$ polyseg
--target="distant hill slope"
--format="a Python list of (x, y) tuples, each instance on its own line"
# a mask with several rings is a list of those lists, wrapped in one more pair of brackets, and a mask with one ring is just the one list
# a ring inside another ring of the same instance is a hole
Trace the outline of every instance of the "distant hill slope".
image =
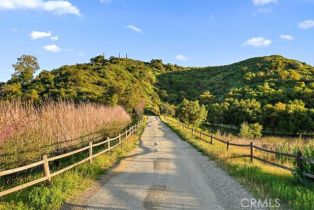
[(130, 112), (145, 108), (157, 113), (159, 108), (160, 100), (155, 87), (156, 79), (156, 75), (179, 70), (185, 69), (176, 65), (168, 64), (163, 64), (161, 60), (153, 60), (150, 62), (145, 62), (124, 58), (119, 58), (113, 57), (106, 59), (102, 56), (98, 56), (91, 59), (90, 63), (63, 66), (51, 71), (43, 71), (37, 76), (25, 84), (20, 79), (13, 75), (11, 80), (5, 83), (0, 83), (0, 98), (5, 99), (11, 99), (20, 98), (32, 100), (36, 102), (41, 102), (47, 100), (72, 100), (76, 102), (90, 101), (110, 105), (123, 105)]
[(24, 85), (14, 80), (14, 77), (5, 84), (2, 85), (1, 92), (3, 98), (15, 98), (20, 97), (40, 101), (48, 99), (60, 100), (88, 101), (105, 103), (109, 105), (122, 104), (129, 108), (134, 107), (141, 103), (142, 98), (148, 101), (148, 106), (153, 106), (154, 103), (158, 103), (158, 97), (154, 90), (152, 85), (155, 81), (155, 77), (144, 63), (126, 59), (121, 59), (113, 58), (108, 60), (101, 56), (91, 59), (91, 63), (65, 66), (51, 71), (43, 71), (28, 84)]
[(102, 55), (91, 59), (90, 63), (63, 66), (51, 71), (43, 71), (29, 82), (25, 84), (13, 78), (7, 82), (0, 84), (0, 97), (4, 99), (25, 98), (40, 102), (49, 99), (58, 100), (89, 101), (111, 105), (124, 105), (130, 112), (142, 109), (145, 102), (145, 108), (154, 112), (159, 113), (159, 104), (164, 101), (176, 104), (180, 103), (183, 98), (192, 99), (197, 99), (206, 91), (210, 91), (215, 96), (215, 102), (222, 102), (229, 98), (238, 99), (257, 99), (263, 105), (279, 102), (288, 103), (292, 100), (301, 99), (307, 108), (314, 108), (314, 68), (304, 63), (279, 56), (272, 56), (253, 58), (233, 64), (224, 66), (199, 68), (187, 68), (169, 64), (163, 64), (161, 60), (153, 60), (149, 63), (130, 59), (112, 57), (106, 60)]
[(210, 91), (214, 95), (221, 101), (229, 97), (241, 99), (254, 98), (263, 104), (281, 102), (287, 102), (291, 100), (301, 99), (308, 107), (314, 108), (314, 67), (298, 61), (289, 59), (277, 55), (271, 56), (253, 58), (229, 65), (223, 66), (200, 68), (192, 68), (190, 70), (175, 72), (171, 72), (159, 75), (157, 86), (163, 92), (162, 99), (171, 103), (180, 103), (183, 98), (192, 99), (197, 99), (200, 95), (206, 91)]

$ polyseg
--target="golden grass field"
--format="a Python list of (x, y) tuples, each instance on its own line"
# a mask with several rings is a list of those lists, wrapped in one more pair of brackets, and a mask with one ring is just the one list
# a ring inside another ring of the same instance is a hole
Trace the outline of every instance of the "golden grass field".
[[(2, 163), (0, 169), (26, 164), (29, 162), (40, 159), (43, 154), (48, 154), (56, 150), (66, 149), (86, 141), (86, 138), (79, 138), (85, 135), (96, 132), (101, 132), (110, 135), (115, 132), (119, 132), (131, 122), (131, 117), (123, 108), (118, 106), (114, 107), (109, 107), (90, 103), (82, 104), (75, 104), (71, 102), (51, 102), (39, 107), (33, 105), (28, 103), (17, 102), (0, 102), (0, 163)], [(93, 139), (96, 134), (86, 137)]]

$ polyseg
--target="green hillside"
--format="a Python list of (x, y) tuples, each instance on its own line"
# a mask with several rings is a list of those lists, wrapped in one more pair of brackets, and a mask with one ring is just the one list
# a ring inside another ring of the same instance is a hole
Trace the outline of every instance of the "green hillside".
[(287, 59), (281, 56), (270, 56), (266, 57), (261, 57), (253, 58), (234, 64), (224, 66), (200, 68), (193, 68), (188, 71), (174, 72), (158, 76), (158, 84), (159, 88), (166, 91), (168, 95), (162, 99), (175, 103), (181, 102), (183, 98), (192, 99), (197, 99), (200, 95), (206, 91), (211, 91), (215, 96), (221, 100), (227, 97), (232, 96), (238, 98), (255, 98), (261, 100), (266, 103), (270, 102), (274, 103), (280, 101), (286, 101), (300, 99), (307, 103), (307, 107), (314, 107), (314, 97), (310, 97), (310, 94), (313, 94), (314, 84), (314, 68), (299, 61)]
[[(90, 63), (66, 66), (50, 71), (43, 71), (37, 76), (33, 78), (32, 71), (30, 76), (26, 74), (28, 67), (24, 64), (22, 67), (23, 71), (17, 71), (12, 75), (12, 79), (0, 86), (2, 99), (11, 99), (20, 98), (40, 102), (47, 100), (72, 100), (78, 102), (88, 101), (113, 105), (119, 104), (124, 106), (130, 111), (143, 108), (144, 103), (147, 109), (158, 110), (159, 98), (156, 93), (154, 85), (156, 81), (156, 77), (154, 73), (163, 73), (176, 67), (172, 65), (165, 65), (159, 60), (154, 60), (150, 63), (146, 63), (129, 59), (125, 59), (112, 57), (106, 60), (102, 55), (91, 59)], [(24, 78), (31, 78), (27, 80)]]
[(301, 132), (312, 132), (314, 128), (314, 68), (304, 63), (294, 60), (287, 59), (281, 56), (269, 56), (253, 58), (233, 64), (224, 66), (200, 68), (191, 68), (191, 70), (162, 74), (158, 76), (158, 86), (162, 93), (162, 100), (172, 103), (178, 104), (185, 98), (192, 100), (198, 100), (207, 107), (208, 111), (207, 121), (214, 123), (232, 124), (236, 126), (240, 126), (244, 122), (254, 123), (258, 122), (266, 128), (294, 133)]
[(123, 105), (130, 112), (140, 112), (144, 109), (159, 113), (160, 104), (163, 104), (163, 109), (174, 109), (169, 105), (162, 102), (178, 105), (185, 98), (191, 100), (199, 100), (201, 104), (205, 105), (208, 111), (207, 122), (229, 124), (240, 126), (243, 122), (258, 123), (273, 130), (281, 130), (293, 133), (303, 132), (312, 132), (314, 128), (314, 67), (295, 60), (287, 59), (281, 56), (270, 56), (253, 58), (230, 65), (213, 67), (197, 68), (186, 68), (168, 64), (163, 64), (161, 60), (153, 60), (149, 63), (125, 58), (115, 58), (105, 59), (103, 55), (92, 58), (90, 63), (66, 66), (50, 71), (43, 71), (35, 77), (33, 76), (38, 66), (35, 58), (21, 56), (18, 60), (12, 79), (5, 83), (0, 84), (1, 99), (11, 99), (20, 98), (34, 101), (40, 103), (46, 100), (71, 100), (77, 102), (89, 101), (111, 105)]

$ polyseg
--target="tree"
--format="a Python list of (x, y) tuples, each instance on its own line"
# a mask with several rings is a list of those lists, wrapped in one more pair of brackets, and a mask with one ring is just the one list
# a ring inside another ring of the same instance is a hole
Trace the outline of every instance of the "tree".
[(101, 55), (97, 56), (93, 58), (90, 59), (92, 65), (97, 69), (101, 68), (107, 61), (104, 56), (105, 55)]
[(272, 129), (272, 132), (274, 135), (275, 131), (275, 130), (278, 126), (279, 121), (280, 121), (279, 117), (279, 113), (277, 109), (278, 108), (284, 104), (281, 103), (276, 106), (274, 106), (270, 104), (265, 105), (262, 110), (263, 125), (264, 125)]
[(13, 75), (13, 80), (17, 80), (17, 82), (21, 82), (23, 86), (24, 85), (28, 84), (33, 78), (34, 75), (37, 70), (39, 70), (40, 66), (39, 66), (37, 58), (35, 56), (27, 55), (23, 55), (17, 59), (17, 63), (13, 65), (15, 71)]
[(200, 101), (189, 101), (186, 99), (184, 99), (182, 103), (179, 106), (177, 112), (178, 118), (183, 122), (191, 124), (195, 126), (198, 126), (206, 120), (207, 115), (207, 111), (204, 105), (200, 105), (199, 102)]
[(213, 94), (212, 95), (210, 91), (207, 91), (205, 92), (199, 96), (199, 100), (201, 104), (208, 105), (210, 105), (215, 102), (215, 96)]
[(164, 115), (170, 116), (174, 116), (175, 114), (175, 106), (170, 104), (166, 102), (167, 103), (162, 103), (159, 105), (160, 113)]
[(230, 101), (230, 106), (228, 112), (230, 123), (232, 123), (237, 126), (240, 126), (242, 122), (247, 122), (251, 123), (258, 122), (261, 110), (261, 106), (259, 102), (255, 99), (248, 99), (242, 100), (244, 99), (238, 100), (232, 100), (234, 99), (228, 101)]
[(4, 85), (3, 85), (0, 90), (0, 96), (6, 99), (11, 99), (18, 98), (22, 96), (23, 96), (22, 88), (20, 83), (9, 83)]
[(151, 59), (150, 65), (152, 68), (158, 71), (164, 71), (164, 65), (161, 59), (153, 59), (152, 61)]
[[(220, 124), (225, 123), (225, 118), (227, 117), (227, 114), (226, 114), (229, 108), (229, 103), (225, 102), (221, 103), (215, 103), (208, 106), (207, 107), (208, 112), (207, 116), (207, 120), (210, 124), (211, 123), (215, 124), (222, 123)], [(227, 125), (228, 123), (228, 122), (226, 123)]]

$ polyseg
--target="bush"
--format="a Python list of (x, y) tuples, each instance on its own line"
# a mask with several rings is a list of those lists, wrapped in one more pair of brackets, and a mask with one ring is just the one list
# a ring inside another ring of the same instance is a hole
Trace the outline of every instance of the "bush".
[(258, 123), (250, 124), (249, 124), (246, 122), (245, 122), (241, 124), (240, 133), (239, 135), (244, 138), (246, 138), (253, 139), (262, 137), (262, 134), (263, 126)]
[(173, 116), (175, 115), (175, 106), (168, 103), (162, 103), (161, 105), (160, 103), (159, 109), (160, 107), (160, 112), (162, 115)]
[(184, 99), (182, 103), (179, 106), (177, 110), (177, 114), (179, 119), (184, 122), (187, 123), (191, 124), (195, 126), (198, 126), (206, 120), (207, 115), (207, 111), (204, 105), (200, 105), (198, 101), (189, 101), (185, 99)]
[[(294, 177), (303, 184), (307, 185), (311, 185), (312, 183), (312, 182), (311, 178), (308, 177), (303, 175), (302, 173), (314, 174), (314, 164), (311, 163), (307, 161), (303, 161), (303, 168), (302, 172), (295, 163), (295, 169), (293, 173)], [(295, 148), (294, 152), (296, 155), (298, 150), (299, 151), (303, 150), (302, 155), (305, 158), (313, 160), (314, 158), (314, 145), (306, 145), (302, 148)]]

